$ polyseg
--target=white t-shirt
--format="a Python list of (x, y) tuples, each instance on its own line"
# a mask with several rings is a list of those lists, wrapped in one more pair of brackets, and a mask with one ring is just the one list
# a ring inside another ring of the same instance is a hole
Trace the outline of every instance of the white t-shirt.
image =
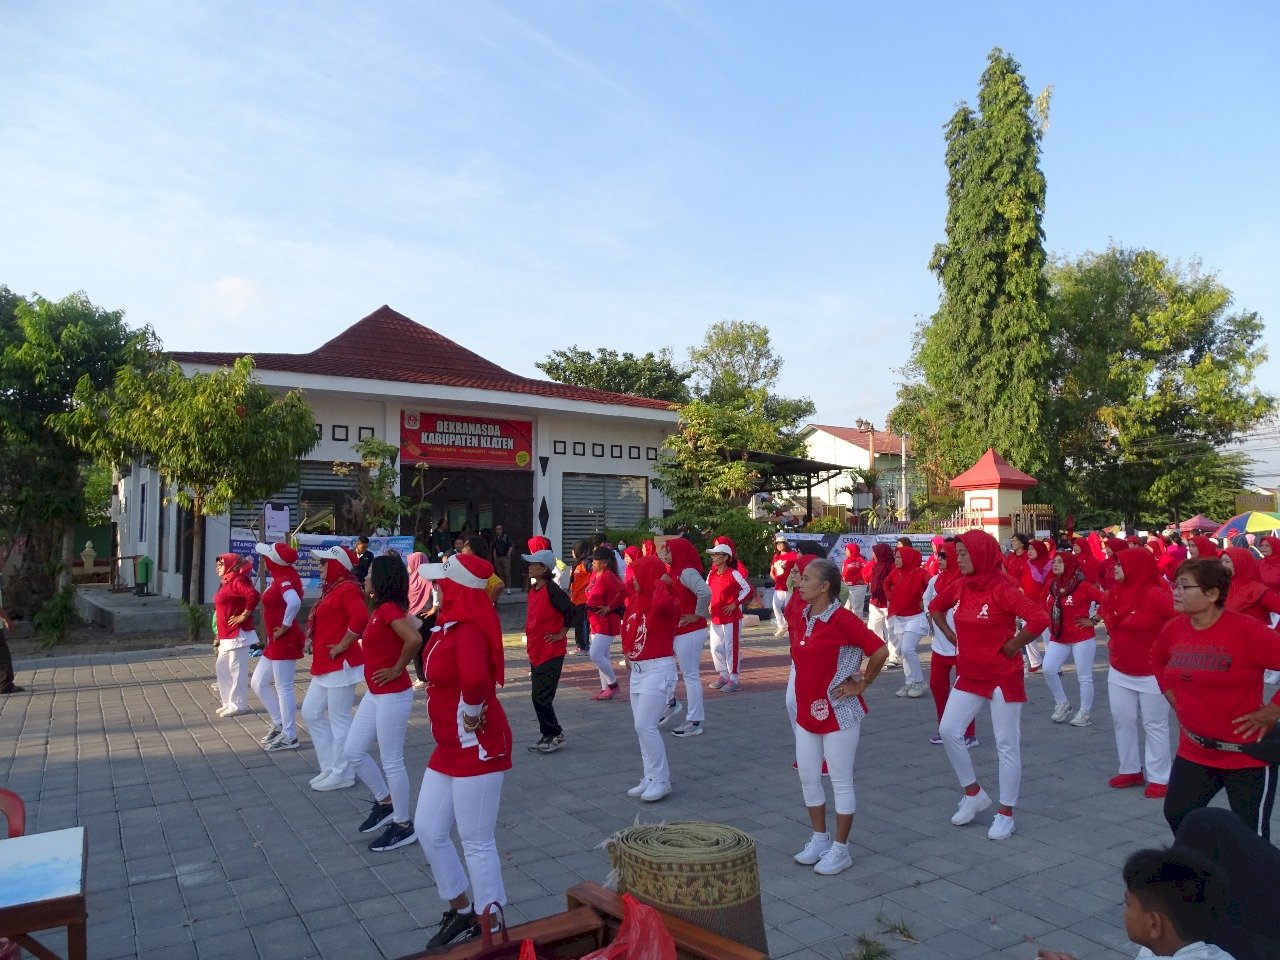
[[(932, 646), (932, 652), (941, 656), (953, 657), (957, 655), (956, 647), (940, 630), (937, 625), (933, 623), (932, 630), (933, 635)], [(936, 583), (940, 574), (935, 574), (930, 580), (923, 597), (923, 604), (926, 611), (936, 595)], [(954, 616), (954, 607), (946, 612), (947, 625), (954, 631), (955, 627)]]

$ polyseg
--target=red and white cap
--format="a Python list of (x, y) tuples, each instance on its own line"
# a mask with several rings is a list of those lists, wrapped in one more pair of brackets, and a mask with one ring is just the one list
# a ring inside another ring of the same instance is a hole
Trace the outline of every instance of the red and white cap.
[(323, 560), (335, 560), (341, 564), (349, 571), (353, 570), (359, 559), (354, 551), (341, 545), (333, 545), (333, 546), (312, 551), (312, 557)]
[(714, 546), (708, 549), (706, 553), (713, 554), (722, 554), (728, 556), (733, 556), (734, 550), (727, 544), (717, 542)]
[(255, 552), (280, 566), (291, 566), (296, 563), (298, 554), (296, 549), (285, 543), (268, 544), (264, 543), (256, 543)]
[(493, 566), (481, 557), (468, 554), (455, 554), (440, 564), (424, 564), (419, 567), (419, 575), (433, 581), (446, 579), (465, 587), (476, 589), (484, 589), (493, 573)]

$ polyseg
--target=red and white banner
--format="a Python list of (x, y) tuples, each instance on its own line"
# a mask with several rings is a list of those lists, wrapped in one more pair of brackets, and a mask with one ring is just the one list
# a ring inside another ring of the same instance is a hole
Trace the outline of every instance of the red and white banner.
[(531, 469), (533, 421), (501, 419), (426, 412), (404, 411), (402, 415), (401, 440), (401, 462), (405, 464), (424, 462), (432, 466), (456, 466), (495, 469)]

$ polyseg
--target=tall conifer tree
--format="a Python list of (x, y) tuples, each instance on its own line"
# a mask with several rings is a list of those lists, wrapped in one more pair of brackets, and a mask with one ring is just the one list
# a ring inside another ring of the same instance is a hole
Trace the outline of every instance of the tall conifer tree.
[(924, 382), (904, 389), (892, 422), (913, 432), (935, 481), (964, 470), (990, 445), (1019, 468), (1041, 478), (1052, 462), (1051, 439), (1046, 434), (1050, 352), (1042, 221), (1046, 187), (1039, 161), (1049, 90), (1033, 100), (1015, 60), (996, 47), (989, 55), (975, 110), (963, 102), (947, 125), (948, 208), (945, 242), (937, 245), (930, 263), (942, 286), (940, 307), (919, 334), (912, 366)]

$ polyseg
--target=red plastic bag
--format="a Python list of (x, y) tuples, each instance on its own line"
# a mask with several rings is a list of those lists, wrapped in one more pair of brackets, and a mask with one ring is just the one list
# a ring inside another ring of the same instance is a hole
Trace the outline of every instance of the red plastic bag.
[(675, 942), (663, 923), (656, 909), (638, 901), (629, 894), (623, 894), (624, 916), (617, 935), (610, 944), (585, 956), (581, 960), (676, 960)]

